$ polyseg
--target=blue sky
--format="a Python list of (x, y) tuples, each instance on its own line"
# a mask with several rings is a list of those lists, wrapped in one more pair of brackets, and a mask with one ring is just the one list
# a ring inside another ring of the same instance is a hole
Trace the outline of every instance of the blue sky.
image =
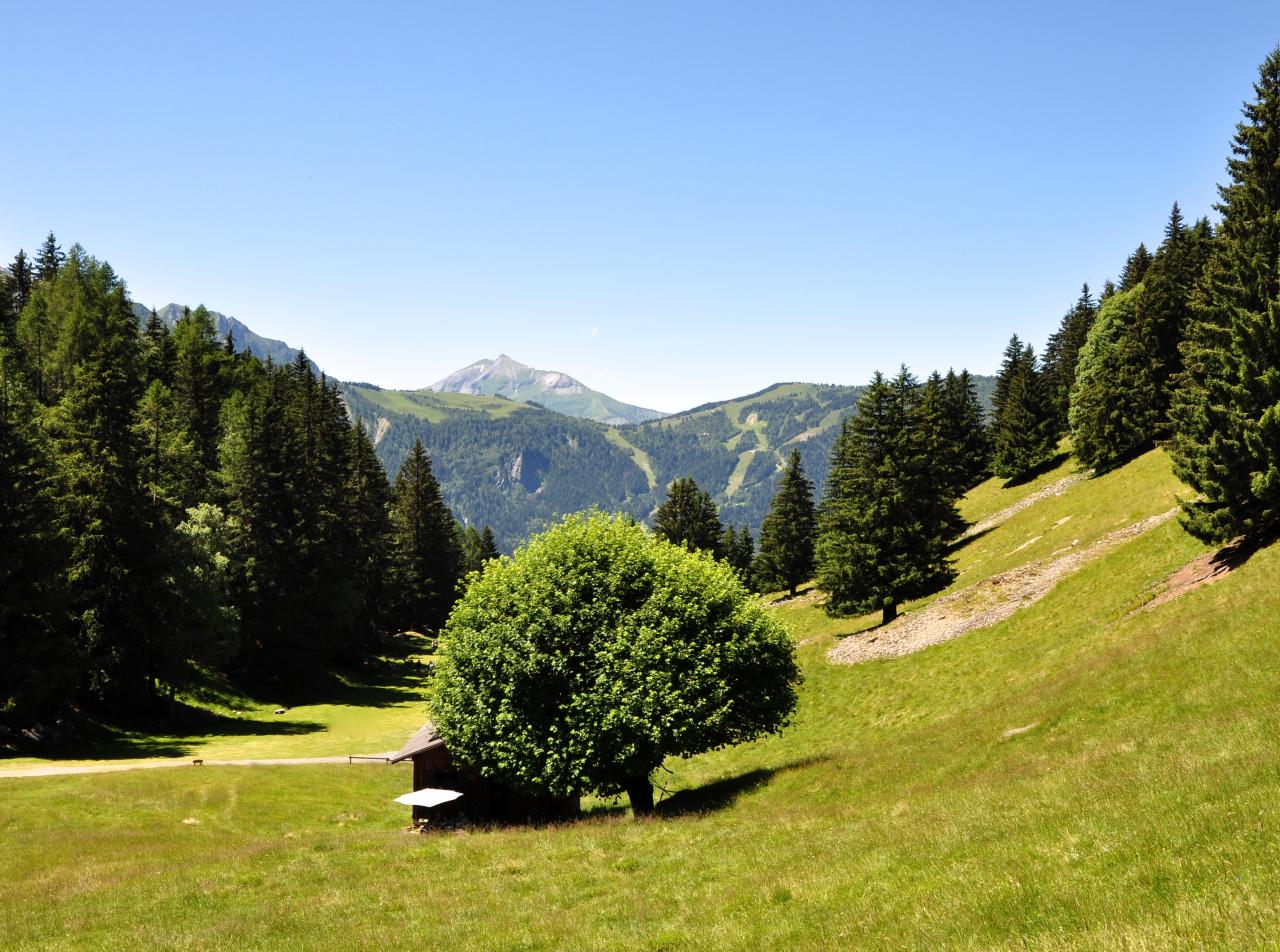
[(1280, 6), (1270, 3), (881, 4), (835, 3), (449, 3), (402, 4), (23, 4), (4, 11), (0, 256), (36, 246), (48, 229), (111, 262), (145, 304), (203, 303), (306, 350), (335, 377), (420, 387), (478, 358), (505, 352), (531, 365), (566, 371), (622, 399), (670, 411), (791, 379), (854, 384), (905, 361), (919, 372), (955, 365), (989, 373), (1012, 331), (1041, 344), (1081, 286), (1114, 276), (1139, 240), (1155, 245), (1172, 200), (1193, 217), (1209, 211), (1257, 64), (1280, 39)]

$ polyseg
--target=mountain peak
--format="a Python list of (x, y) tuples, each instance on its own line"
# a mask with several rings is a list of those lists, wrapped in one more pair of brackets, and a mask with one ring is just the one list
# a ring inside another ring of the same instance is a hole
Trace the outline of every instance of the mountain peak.
[(612, 424), (636, 423), (664, 416), (660, 412), (628, 404), (592, 389), (574, 377), (560, 371), (541, 370), (522, 363), (501, 352), (496, 359), (484, 358), (445, 377), (431, 385), (428, 389), (438, 392), (453, 392), (477, 395), (498, 395), (521, 401), (534, 401), (547, 408), (564, 414)]

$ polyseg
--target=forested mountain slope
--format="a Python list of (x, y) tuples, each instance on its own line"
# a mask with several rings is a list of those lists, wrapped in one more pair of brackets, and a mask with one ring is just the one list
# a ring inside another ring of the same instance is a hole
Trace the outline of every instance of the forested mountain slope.
[[(391, 475), (418, 438), (429, 451), (449, 503), (464, 521), (492, 526), (503, 549), (508, 550), (555, 515), (594, 506), (648, 518), (673, 479), (690, 475), (715, 498), (724, 523), (758, 530), (777, 484), (783, 461), (793, 448), (800, 450), (804, 467), (821, 491), (840, 418), (854, 407), (863, 388), (786, 382), (741, 398), (706, 405), (666, 418), (632, 426), (610, 427), (497, 397), (427, 391), (389, 391), (365, 384), (343, 385), (349, 408), (374, 433), (378, 454)], [(973, 377), (983, 401), (989, 400), (993, 378)]]

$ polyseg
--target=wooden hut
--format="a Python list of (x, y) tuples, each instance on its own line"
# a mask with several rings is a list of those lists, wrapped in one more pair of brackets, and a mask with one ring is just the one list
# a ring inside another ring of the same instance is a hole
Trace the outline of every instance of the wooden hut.
[(430, 816), (448, 818), (463, 815), (475, 822), (541, 822), (575, 818), (580, 810), (580, 797), (557, 798), (519, 792), (454, 764), (444, 741), (433, 723), (427, 721), (391, 759), (391, 764), (411, 759), (413, 766), (413, 791), (431, 788), (459, 791), (463, 797), (433, 808), (412, 806), (414, 821), (426, 820)]

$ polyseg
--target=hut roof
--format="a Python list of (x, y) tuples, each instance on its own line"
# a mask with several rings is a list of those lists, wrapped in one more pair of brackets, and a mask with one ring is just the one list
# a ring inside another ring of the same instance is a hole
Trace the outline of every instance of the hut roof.
[(417, 754), (444, 745), (444, 741), (433, 723), (427, 722), (415, 732), (398, 753), (391, 758), (391, 763), (396, 763), (412, 757)]

